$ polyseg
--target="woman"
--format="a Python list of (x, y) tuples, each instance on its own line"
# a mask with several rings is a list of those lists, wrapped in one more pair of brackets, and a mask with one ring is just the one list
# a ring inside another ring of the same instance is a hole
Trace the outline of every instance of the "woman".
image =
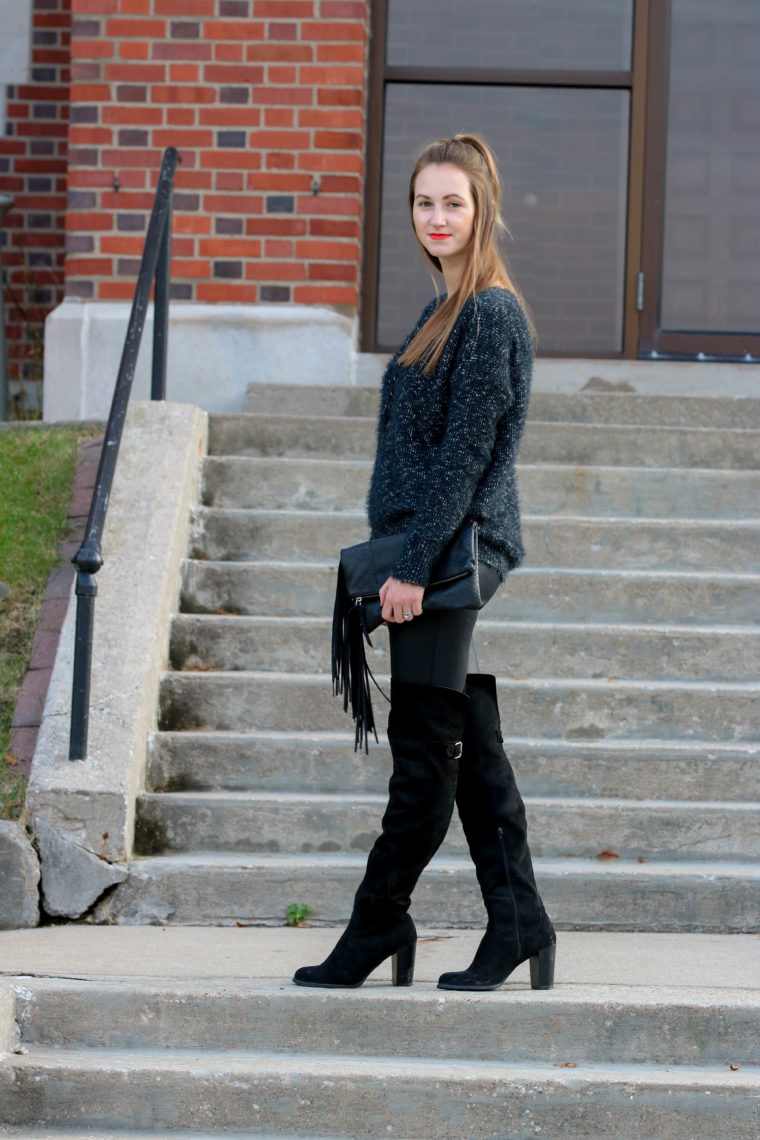
[(417, 931), (407, 909), (417, 880), (445, 837), (456, 802), (488, 914), (487, 930), (469, 968), (440, 976), (439, 989), (486, 990), (500, 986), (519, 963), (529, 959), (533, 988), (549, 988), (553, 983), (555, 935), (536, 888), (527, 840), (524, 806), (502, 745), (494, 676), (468, 674), (468, 655), (478, 610), (422, 611), (423, 595), (433, 567), (456, 531), (464, 522), (478, 522), (481, 595), (487, 601), (523, 555), (514, 464), (527, 412), (533, 349), (532, 327), (496, 246), (501, 190), (493, 155), (479, 136), (461, 134), (423, 148), (410, 182), (409, 202), (414, 232), (425, 257), (444, 277), (447, 295), (430, 303), (384, 374), (380, 404), (377, 453), (367, 502), (372, 538), (406, 531), (405, 550), (379, 593), (390, 642), (392, 700), (387, 727), (394, 764), (381, 834), (371, 850), (347, 929), (322, 965), (297, 969), (293, 981), (302, 986), (357, 987), (385, 958), (392, 957), (394, 985), (412, 984)]

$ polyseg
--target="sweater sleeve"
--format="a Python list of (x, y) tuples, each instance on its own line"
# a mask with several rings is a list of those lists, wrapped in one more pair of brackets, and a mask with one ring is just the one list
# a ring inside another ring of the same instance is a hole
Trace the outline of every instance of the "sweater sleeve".
[[(484, 304), (482, 296), (470, 316), (451, 374), (451, 393), (444, 434), (430, 467), (423, 492), (408, 531), (404, 549), (392, 572), (401, 581), (427, 586), (433, 568), (466, 515), (482, 476), (490, 464), (500, 420), (516, 401), (512, 370), (519, 367), (518, 361), (524, 341), (522, 312), (516, 313), (514, 301)], [(514, 429), (508, 439), (507, 463), (513, 463), (519, 445), (524, 415), (515, 416)]]

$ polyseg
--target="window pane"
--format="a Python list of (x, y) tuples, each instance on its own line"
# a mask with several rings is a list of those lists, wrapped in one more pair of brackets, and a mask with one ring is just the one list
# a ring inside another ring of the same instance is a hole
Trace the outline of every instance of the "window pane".
[(391, 65), (593, 70), (628, 70), (631, 66), (632, 34), (632, 0), (469, 0), (388, 0), (387, 62)]
[(666, 165), (661, 321), (662, 327), (673, 331), (756, 332), (760, 329), (760, 60), (760, 13), (756, 0), (726, 0), (717, 8), (701, 0), (673, 0)]
[(541, 350), (573, 353), (622, 351), (624, 264), (626, 216), (629, 92), (612, 90), (388, 84), (386, 94), (378, 306), (378, 343), (395, 347), (406, 335), (434, 290), (412, 232), (407, 203), (408, 183), (417, 149), (426, 141), (473, 128), (486, 137), (496, 152), (504, 188), (503, 216), (512, 234), (504, 248), (516, 280), (535, 316)]

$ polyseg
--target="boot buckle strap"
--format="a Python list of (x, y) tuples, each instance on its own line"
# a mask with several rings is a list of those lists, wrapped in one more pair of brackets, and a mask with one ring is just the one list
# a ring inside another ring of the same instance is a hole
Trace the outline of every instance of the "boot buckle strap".
[(447, 745), (447, 757), (449, 758), (458, 760), (462, 758), (463, 752), (463, 744), (460, 740), (456, 742), (452, 742)]

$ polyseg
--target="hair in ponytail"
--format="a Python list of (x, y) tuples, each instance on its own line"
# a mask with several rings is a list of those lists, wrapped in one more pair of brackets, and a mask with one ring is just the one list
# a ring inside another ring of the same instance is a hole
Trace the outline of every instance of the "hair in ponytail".
[[(512, 291), (523, 309), (534, 343), (536, 336), (535, 326), (525, 301), (517, 286), (497, 245), (497, 235), (500, 230), (508, 232), (501, 216), (501, 184), (493, 153), (483, 138), (474, 134), (458, 134), (454, 137), (426, 144), (418, 154), (410, 180), (409, 207), (412, 217), (416, 180), (421, 170), (430, 165), (452, 164), (467, 174), (475, 206), (473, 232), (466, 263), (459, 288), (440, 305), (413, 339), (399, 360), (402, 365), (411, 365), (423, 362), (426, 374), (433, 371), (460, 312), (467, 300), (489, 286), (501, 286)], [(442, 272), (441, 261), (426, 250), (417, 240), (428, 266)], [(438, 282), (431, 270), (431, 276), (438, 294)]]

